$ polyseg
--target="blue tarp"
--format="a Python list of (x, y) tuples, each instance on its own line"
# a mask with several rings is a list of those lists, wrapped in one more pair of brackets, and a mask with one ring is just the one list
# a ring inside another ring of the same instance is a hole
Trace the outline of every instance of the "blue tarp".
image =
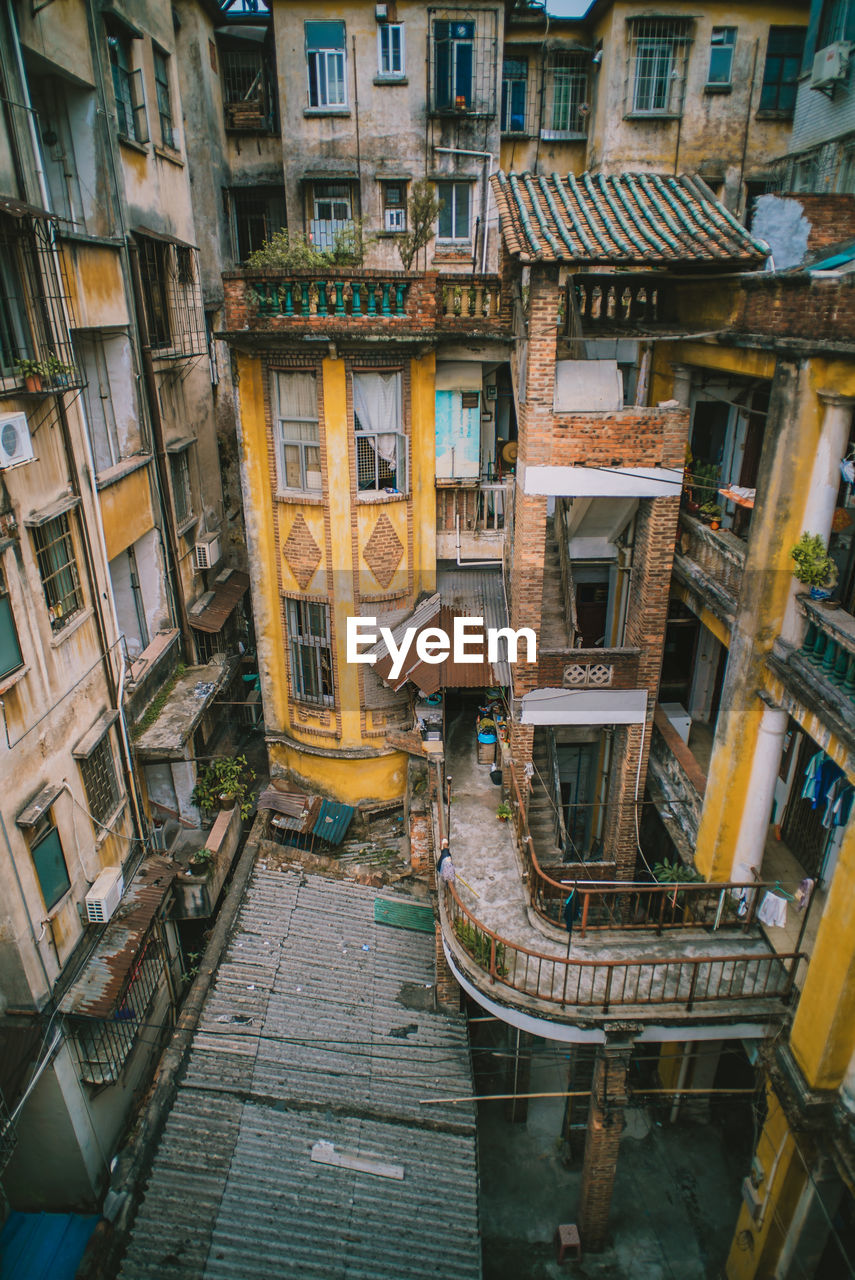
[(344, 838), (355, 811), (353, 807), (344, 804), (323, 800), (315, 823), (312, 830), (317, 837), (332, 845), (338, 845)]
[(26, 1213), (15, 1211), (9, 1217), (0, 1236), (0, 1280), (73, 1280), (88, 1242), (99, 1219), (98, 1215), (47, 1213)]

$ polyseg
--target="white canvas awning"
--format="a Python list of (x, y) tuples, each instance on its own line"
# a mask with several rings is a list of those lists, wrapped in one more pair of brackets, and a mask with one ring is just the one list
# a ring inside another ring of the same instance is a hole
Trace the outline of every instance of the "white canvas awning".
[(569, 690), (557, 688), (548, 688), (529, 692), (522, 697), (521, 723), (536, 725), (640, 724), (645, 721), (647, 709), (647, 690), (604, 689), (590, 690)]

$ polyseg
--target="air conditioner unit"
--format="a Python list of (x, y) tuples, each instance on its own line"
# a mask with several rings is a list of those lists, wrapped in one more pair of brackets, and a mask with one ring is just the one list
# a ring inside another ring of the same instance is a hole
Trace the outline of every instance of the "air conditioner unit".
[(31, 461), (34, 457), (32, 442), (25, 413), (0, 414), (0, 470)]
[(385, 210), (385, 228), (387, 232), (403, 232), (405, 229), (405, 209), (392, 207)]
[(827, 46), (816, 54), (814, 58), (811, 75), (811, 88), (818, 89), (830, 87), (846, 78), (848, 70), (850, 53), (850, 43), (840, 41)]
[(195, 558), (197, 570), (208, 570), (215, 566), (221, 558), (220, 543), (220, 536), (216, 533), (209, 533), (195, 543)]
[(121, 868), (111, 867), (103, 870), (99, 875), (86, 895), (85, 900), (88, 921), (92, 924), (103, 923), (109, 921), (121, 900), (124, 886)]

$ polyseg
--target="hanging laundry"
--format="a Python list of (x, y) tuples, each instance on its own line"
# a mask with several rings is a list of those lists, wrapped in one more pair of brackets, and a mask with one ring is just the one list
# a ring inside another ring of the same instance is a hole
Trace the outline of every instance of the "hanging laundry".
[(805, 781), (802, 792), (802, 798), (810, 801), (813, 809), (818, 808), (824, 801), (833, 783), (842, 776), (842, 771), (836, 763), (828, 757), (824, 751), (819, 751), (809, 760), (805, 774)]
[(794, 895), (796, 906), (799, 912), (803, 913), (809, 904), (816, 881), (809, 877), (805, 877), (800, 883)]
[(845, 826), (848, 822), (852, 811), (853, 801), (855, 797), (855, 788), (847, 782), (843, 781), (836, 798), (831, 813), (833, 827)]
[(758, 921), (774, 927), (786, 927), (787, 921), (787, 905), (785, 899), (772, 892), (766, 892), (764, 896), (757, 914)]

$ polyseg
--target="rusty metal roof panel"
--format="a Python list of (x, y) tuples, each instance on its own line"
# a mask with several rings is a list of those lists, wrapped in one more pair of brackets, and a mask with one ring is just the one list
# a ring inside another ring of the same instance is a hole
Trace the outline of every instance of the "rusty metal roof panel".
[(63, 997), (60, 1007), (64, 1014), (101, 1018), (110, 1017), (114, 1012), (132, 967), (151, 925), (164, 903), (179, 869), (171, 859), (155, 855), (145, 861), (135, 875), (102, 937), (80, 974)]
[(211, 633), (219, 632), (250, 586), (249, 574), (238, 570), (231, 570), (225, 580), (215, 584), (210, 601), (197, 612), (193, 613), (193, 606), (188, 613), (189, 625), (196, 630)]
[(748, 233), (700, 178), (683, 175), (678, 178), (645, 173), (561, 175), (555, 172), (547, 177), (527, 172), (506, 174), (501, 171), (491, 179), (499, 211), (502, 234), (507, 252), (525, 262), (539, 261), (642, 266), (710, 266), (744, 269), (762, 266), (769, 253), (768, 246)]

